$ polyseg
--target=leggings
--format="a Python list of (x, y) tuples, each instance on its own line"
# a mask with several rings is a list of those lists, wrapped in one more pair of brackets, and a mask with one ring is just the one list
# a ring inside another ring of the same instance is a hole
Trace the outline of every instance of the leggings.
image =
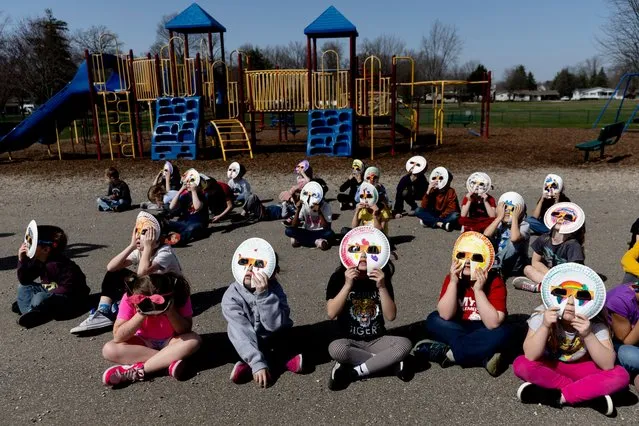
[(331, 343), (328, 348), (331, 358), (340, 363), (355, 366), (365, 364), (370, 374), (374, 374), (402, 361), (408, 355), (412, 348), (412, 344), (410, 340), (404, 337), (386, 335), (371, 341), (355, 340), (345, 338), (336, 340)]

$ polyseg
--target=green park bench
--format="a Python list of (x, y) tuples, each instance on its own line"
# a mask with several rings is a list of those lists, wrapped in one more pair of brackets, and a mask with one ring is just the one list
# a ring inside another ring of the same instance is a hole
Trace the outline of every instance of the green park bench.
[(600, 158), (603, 158), (605, 146), (608, 146), (616, 144), (622, 136), (626, 122), (618, 122), (606, 126), (602, 128), (597, 139), (577, 144), (574, 146), (579, 150), (584, 151), (585, 156), (583, 161), (587, 162), (589, 159), (589, 153), (592, 151), (600, 151)]
[(457, 114), (450, 114), (446, 116), (446, 117), (444, 122), (447, 128), (451, 125), (460, 124), (466, 127), (474, 121), (473, 115)]

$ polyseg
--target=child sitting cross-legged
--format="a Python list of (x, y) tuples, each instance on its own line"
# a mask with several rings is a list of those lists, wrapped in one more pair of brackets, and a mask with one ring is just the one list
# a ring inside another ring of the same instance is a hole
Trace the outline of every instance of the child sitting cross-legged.
[(462, 227), (463, 231), (470, 231), (483, 232), (493, 221), (496, 215), (496, 203), (495, 198), (488, 193), (492, 187), (492, 183), (490, 178), (486, 173), (480, 172), (475, 172), (468, 177), (466, 185), (468, 193), (463, 197), (459, 222)]
[(101, 197), (97, 199), (98, 209), (100, 211), (107, 211), (118, 212), (130, 209), (132, 201), (130, 191), (128, 186), (120, 177), (118, 170), (113, 167), (111, 167), (106, 170), (105, 175), (109, 183), (108, 189), (106, 197)]
[(160, 275), (156, 274), (130, 278), (127, 292), (122, 299), (113, 331), (114, 338), (103, 347), (102, 354), (105, 359), (120, 364), (109, 368), (103, 373), (102, 380), (105, 386), (118, 386), (143, 380), (168, 368), (169, 375), (179, 380), (184, 377), (184, 359), (196, 352), (201, 344), (201, 337), (192, 331), (192, 310), (189, 284), (182, 276), (169, 273)]
[(429, 185), (425, 194), (421, 202), (421, 207), (417, 209), (415, 214), (420, 220), (420, 224), (424, 227), (444, 229), (450, 233), (457, 225), (459, 214), (459, 205), (455, 189), (450, 186), (453, 178), (452, 174), (445, 167), (437, 167), (431, 172)]

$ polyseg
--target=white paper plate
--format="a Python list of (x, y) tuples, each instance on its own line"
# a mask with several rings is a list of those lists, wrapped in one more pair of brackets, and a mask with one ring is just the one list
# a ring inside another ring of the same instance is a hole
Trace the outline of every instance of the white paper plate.
[(604, 283), (597, 273), (587, 266), (576, 263), (565, 263), (553, 267), (545, 276), (541, 284), (541, 294), (544, 305), (547, 309), (555, 307), (563, 308), (569, 295), (573, 295), (575, 306), (575, 312), (581, 314), (591, 319), (595, 317), (605, 305), (606, 299), (606, 289)]
[(390, 258), (390, 244), (385, 234), (381, 231), (371, 226), (361, 226), (353, 229), (346, 234), (342, 239), (340, 246), (340, 259), (345, 268), (350, 268), (357, 267), (363, 252), (366, 252), (367, 270), (368, 273), (375, 269), (381, 269), (385, 267)]
[(270, 279), (274, 272), (276, 267), (276, 255), (272, 246), (265, 240), (261, 238), (249, 238), (240, 244), (236, 250), (231, 261), (232, 273), (237, 283), (242, 284), (247, 271), (248, 267), (252, 266), (254, 272), (263, 271)]

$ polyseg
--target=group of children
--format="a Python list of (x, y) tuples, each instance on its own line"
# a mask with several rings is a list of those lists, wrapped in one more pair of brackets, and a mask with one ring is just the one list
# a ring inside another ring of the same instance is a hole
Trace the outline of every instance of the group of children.
[[(210, 223), (225, 219), (236, 206), (241, 206), (243, 220), (284, 220), (291, 245), (326, 249), (339, 242), (340, 265), (330, 277), (326, 291), (328, 318), (337, 320), (343, 334), (327, 348), (335, 362), (328, 385), (335, 390), (346, 388), (353, 381), (391, 369), (401, 380), (410, 380), (416, 364), (429, 362), (466, 367), (482, 366), (494, 377), (504, 371), (506, 355), (518, 339), (516, 327), (508, 321), (506, 278), (513, 277), (514, 288), (541, 293), (544, 302), (530, 317), (521, 355), (514, 360), (513, 372), (525, 382), (516, 393), (522, 402), (543, 402), (557, 406), (597, 402), (608, 415), (614, 410), (610, 395), (626, 388), (631, 379), (639, 385), (639, 244), (636, 240), (639, 224), (633, 225), (633, 242), (621, 261), (626, 274), (624, 283), (607, 292), (584, 262), (585, 214), (565, 196), (562, 178), (548, 174), (533, 212), (528, 215), (523, 196), (506, 191), (497, 201), (489, 193), (493, 187), (489, 175), (479, 171), (469, 176), (461, 206), (451, 185), (453, 174), (444, 167), (436, 167), (426, 178), (427, 160), (418, 155), (407, 162), (406, 173), (398, 183), (394, 206), (380, 180), (380, 170), (356, 159), (338, 197), (342, 210), (354, 209), (351, 225), (336, 235), (331, 228), (332, 211), (324, 196), (328, 189), (324, 181), (315, 177), (307, 160), (296, 165), (294, 186), (280, 194), (280, 202), (266, 207), (251, 190), (243, 166), (233, 162), (228, 170), (228, 183), (216, 181), (192, 169), (180, 176), (176, 166), (167, 162), (149, 190), (150, 206), (138, 215), (129, 245), (108, 263), (98, 306), (71, 333), (78, 334), (112, 326), (114, 338), (103, 347), (104, 358), (118, 364), (104, 371), (103, 384), (114, 386), (141, 380), (164, 370), (180, 380), (187, 358), (199, 349), (201, 338), (192, 331), (190, 289), (172, 245), (183, 244), (201, 236)], [(278, 280), (277, 253), (267, 241), (253, 237), (240, 245), (232, 258), (233, 281), (223, 296), (222, 311), (228, 323), (228, 335), (239, 357), (229, 377), (236, 383), (253, 380), (264, 388), (272, 382), (272, 373), (287, 370), (297, 374), (304, 371), (303, 354), (290, 352), (287, 337), (293, 323), (284, 287)], [(388, 260), (393, 250), (388, 240), (388, 222), (406, 216), (416, 216), (424, 227), (462, 231), (453, 249), (451, 268), (442, 285), (436, 309), (425, 318), (425, 330), (429, 338), (413, 344), (408, 338), (386, 334), (385, 321), (394, 321), (397, 312), (392, 283), (394, 264)], [(90, 292), (80, 268), (64, 255), (67, 237), (60, 228), (31, 223), (18, 254), (18, 296), (14, 306), (20, 326), (31, 327), (77, 308)], [(129, 188), (119, 177), (116, 169), (108, 169), (109, 197), (98, 200), (99, 210), (121, 211), (131, 205)], [(532, 259), (527, 258), (531, 233), (540, 235), (531, 243)], [(563, 278), (560, 285), (549, 284), (551, 275)], [(597, 310), (585, 315), (584, 306), (591, 308), (601, 300)]]

